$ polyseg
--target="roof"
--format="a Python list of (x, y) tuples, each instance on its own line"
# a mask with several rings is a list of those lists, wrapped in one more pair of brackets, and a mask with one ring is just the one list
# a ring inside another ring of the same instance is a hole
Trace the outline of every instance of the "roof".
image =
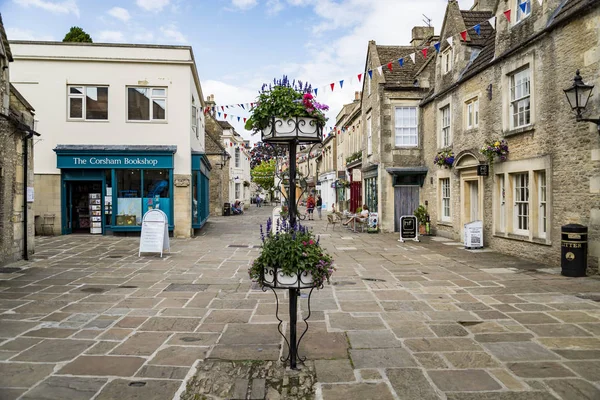
[[(461, 10), (460, 12), (464, 21), (465, 27), (467, 28), (470, 41), (466, 44), (474, 46), (483, 46), (489, 36), (494, 34), (495, 32), (492, 26), (486, 21), (494, 15), (491, 11), (481, 11)], [(479, 36), (471, 27), (480, 24), (481, 31)]]
[(14, 86), (11, 82), (10, 84), (10, 93), (14, 95), (27, 109), (27, 110), (31, 112), (35, 111), (35, 110), (31, 105), (23, 96)]
[(490, 35), (484, 43), (484, 47), (476, 58), (469, 64), (465, 70), (462, 75), (472, 71), (475, 71), (481, 68), (484, 68), (488, 63), (494, 59), (495, 51), (495, 35)]
[[(392, 46), (376, 45), (376, 49), (381, 63), (384, 67), (383, 72), (386, 82), (386, 86), (405, 87), (412, 87), (416, 76), (421, 67), (426, 63), (426, 59), (419, 53), (425, 46), (416, 47), (410, 46)], [(411, 53), (416, 53), (415, 64), (408, 58)], [(405, 58), (403, 67), (399, 67), (398, 60), (401, 58)], [(392, 72), (385, 66), (389, 63), (392, 63)], [(373, 73), (377, 73), (375, 70)]]
[(222, 128), (225, 129), (234, 129), (234, 128), (229, 122), (225, 121), (217, 121)]
[(597, 0), (562, 0), (560, 5), (557, 8), (553, 16), (552, 15), (548, 22), (548, 26), (552, 24), (557, 23), (573, 14), (578, 12), (584, 8), (592, 5), (596, 3), (597, 5)]
[(175, 153), (177, 150), (177, 145), (73, 145), (57, 144), (54, 150), (55, 152), (63, 151), (106, 151), (110, 152), (129, 151), (137, 151), (141, 152), (146, 151)]
[(4, 27), (1, 15), (0, 13), (0, 34), (3, 46), (6, 52), (6, 55), (10, 63), (13, 61), (13, 57)]

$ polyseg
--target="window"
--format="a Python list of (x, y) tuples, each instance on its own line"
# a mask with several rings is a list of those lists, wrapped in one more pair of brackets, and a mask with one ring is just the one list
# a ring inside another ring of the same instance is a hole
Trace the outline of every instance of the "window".
[(451, 215), (450, 214), (450, 178), (445, 178), (440, 180), (442, 215), (442, 220), (450, 220)]
[(128, 121), (166, 121), (167, 93), (167, 88), (128, 87)]
[(68, 118), (80, 120), (108, 120), (108, 87), (94, 86), (68, 86)]
[(503, 174), (501, 175), (497, 175), (498, 181), (498, 193), (500, 198), (499, 201), (499, 206), (500, 210), (499, 217), (498, 232), (505, 232), (506, 220), (506, 200), (505, 183), (505, 179)]
[(442, 147), (447, 147), (451, 145), (451, 141), (450, 118), (450, 107), (451, 106), (447, 105), (441, 109), (441, 139)]
[(538, 236), (545, 239), (547, 232), (547, 212), (546, 177), (545, 171), (537, 171), (538, 185), (538, 196), (539, 206), (538, 217), (539, 221), (538, 230)]
[(364, 179), (365, 185), (365, 191), (366, 203), (371, 213), (372, 212), (377, 212), (378, 201), (377, 194), (377, 177), (373, 177)]
[(370, 155), (372, 154), (372, 122), (371, 117), (368, 117), (367, 120), (367, 140), (368, 138), (367, 147), (367, 154)]
[(241, 184), (239, 183), (235, 183), (235, 199), (237, 200), (241, 198)]
[[(531, 14), (531, 0), (516, 0), (516, 23), (520, 22)], [(520, 7), (525, 7), (525, 11), (524, 12), (522, 8)]]
[(407, 147), (415, 147), (418, 145), (417, 132), (417, 107), (395, 107), (395, 143), (396, 147), (406, 146)]
[(531, 124), (530, 107), (530, 69), (526, 68), (510, 76), (510, 97), (511, 101), (510, 108), (511, 123), (513, 129), (525, 126)]
[(452, 69), (453, 48), (452, 47), (448, 47), (447, 49), (443, 51), (442, 56), (442, 70), (443, 74), (445, 74), (451, 71)]
[(191, 116), (191, 121), (192, 131), (195, 132), (197, 137), (198, 137), (198, 131), (197, 127), (198, 123), (198, 114), (197, 116), (198, 111), (196, 106), (195, 104), (195, 100), (192, 96)]
[(238, 168), (240, 167), (240, 150), (241, 149), (237, 148), (235, 150), (235, 167)]
[(116, 221), (116, 226), (137, 226), (141, 225), (143, 212), (142, 211), (142, 195), (141, 190), (142, 186), (141, 179), (141, 170), (137, 169), (120, 169), (116, 171), (117, 200)]
[[(371, 94), (371, 91), (372, 77), (371, 77), (368, 79), (367, 80), (365, 75), (365, 79), (368, 90), (368, 96), (372, 95)], [(372, 76), (371, 74), (370, 76)]]
[(471, 99), (466, 102), (466, 121), (467, 129), (471, 129), (478, 126), (479, 110), (479, 101), (477, 97)]
[(515, 217), (514, 227), (515, 233), (519, 234), (528, 235), (529, 227), (529, 174), (527, 173), (514, 174), (514, 189), (515, 187), (514, 200), (515, 212), (514, 219)]

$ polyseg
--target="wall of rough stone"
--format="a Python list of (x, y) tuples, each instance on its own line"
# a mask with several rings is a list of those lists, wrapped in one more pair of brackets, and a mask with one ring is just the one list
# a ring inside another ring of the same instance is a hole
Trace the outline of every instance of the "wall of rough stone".
[(42, 231), (42, 224), (44, 220), (44, 214), (55, 215), (53, 230), (54, 235), (61, 235), (61, 176), (58, 174), (34, 174), (34, 185), (37, 195), (34, 203), (33, 212), (35, 216), (35, 233), (43, 235), (50, 234), (49, 227)]
[(174, 229), (173, 236), (179, 238), (186, 238), (191, 236), (192, 232), (191, 221), (192, 223), (191, 206), (191, 175), (181, 174), (175, 174), (174, 179), (175, 183), (173, 196), (174, 200)]

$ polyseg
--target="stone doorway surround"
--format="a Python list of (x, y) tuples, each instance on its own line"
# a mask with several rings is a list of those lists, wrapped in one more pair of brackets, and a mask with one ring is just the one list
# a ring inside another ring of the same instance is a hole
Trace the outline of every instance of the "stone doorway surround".
[[(484, 184), (483, 177), (477, 175), (477, 166), (481, 163), (479, 159), (473, 151), (459, 153), (456, 159), (454, 168), (456, 169), (459, 178), (460, 214), (460, 221), (459, 230), (461, 241), (464, 241), (464, 231), (463, 226), (468, 223), (477, 220), (483, 221), (484, 199)], [(475, 200), (478, 204), (472, 204)]]

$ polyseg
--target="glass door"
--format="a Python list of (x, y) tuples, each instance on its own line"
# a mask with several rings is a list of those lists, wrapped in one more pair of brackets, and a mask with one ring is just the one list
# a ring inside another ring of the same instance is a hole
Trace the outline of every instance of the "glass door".
[(64, 224), (62, 229), (64, 234), (71, 234), (73, 226), (73, 210), (72, 187), (72, 182), (63, 182), (64, 187), (65, 191), (65, 203), (66, 207), (62, 210), (65, 212), (65, 218), (63, 218)]

